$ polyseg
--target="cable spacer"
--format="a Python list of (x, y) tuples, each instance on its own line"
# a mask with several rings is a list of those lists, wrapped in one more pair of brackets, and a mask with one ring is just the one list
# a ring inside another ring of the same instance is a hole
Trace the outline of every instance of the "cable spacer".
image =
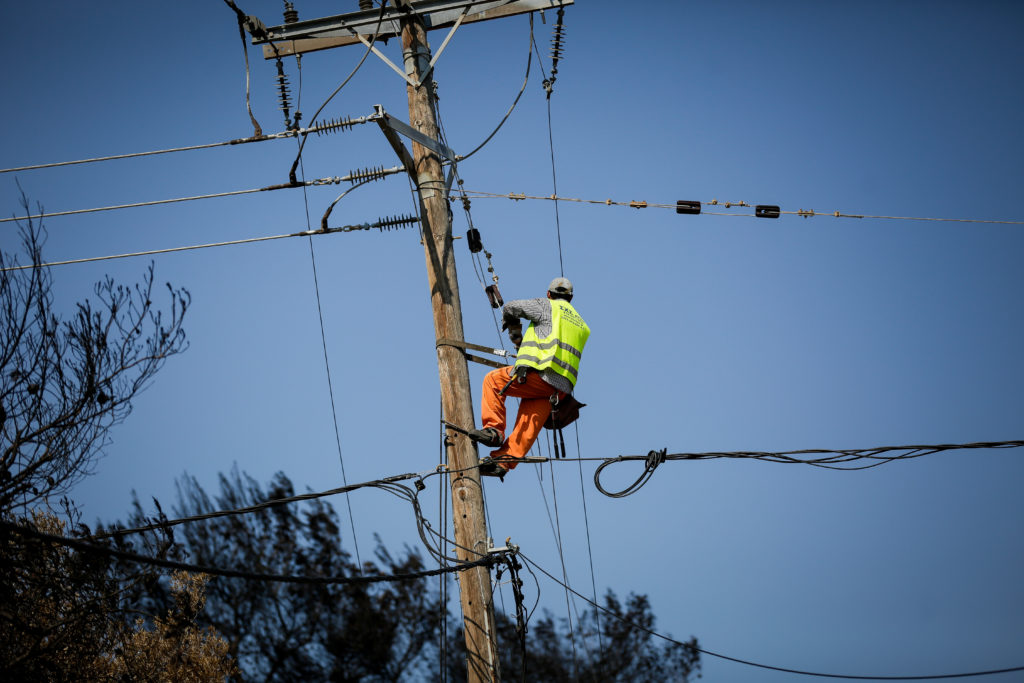
[(676, 214), (683, 214), (696, 215), (701, 213), (701, 202), (697, 201), (678, 200), (676, 203)]
[(779, 218), (781, 211), (779, 206), (775, 205), (757, 205), (755, 208), (755, 217), (764, 218)]

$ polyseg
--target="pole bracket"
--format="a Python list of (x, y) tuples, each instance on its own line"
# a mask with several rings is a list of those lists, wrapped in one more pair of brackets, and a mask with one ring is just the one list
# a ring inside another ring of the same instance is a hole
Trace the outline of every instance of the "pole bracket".
[(416, 179), (419, 186), (418, 176), (412, 156), (399, 137), (399, 134), (408, 138), (430, 150), (448, 162), (449, 170), (445, 180), (445, 196), (447, 196), (453, 182), (455, 161), (457, 156), (453, 150), (439, 141), (431, 138), (409, 125), (385, 112), (382, 105), (376, 104), (374, 108), (374, 114), (367, 118), (376, 122), (379, 126), (412, 178)]

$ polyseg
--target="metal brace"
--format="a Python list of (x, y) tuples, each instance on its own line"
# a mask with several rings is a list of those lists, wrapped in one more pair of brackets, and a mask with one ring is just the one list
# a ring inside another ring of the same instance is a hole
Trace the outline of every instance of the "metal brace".
[(429, 149), (448, 161), (449, 165), (449, 170), (445, 180), (445, 195), (449, 193), (454, 177), (454, 166), (456, 159), (456, 154), (451, 148), (425, 135), (411, 126), (395, 118), (384, 111), (383, 105), (374, 105), (374, 114), (368, 118), (377, 122), (402, 161), (411, 177), (417, 177), (415, 165), (411, 155), (395, 134), (401, 134)]

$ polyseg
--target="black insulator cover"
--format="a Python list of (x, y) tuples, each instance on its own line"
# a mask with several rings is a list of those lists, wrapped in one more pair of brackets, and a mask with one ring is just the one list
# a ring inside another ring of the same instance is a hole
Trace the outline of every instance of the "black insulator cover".
[(504, 304), (504, 302), (496, 284), (493, 284), (486, 287), (485, 290), (492, 308), (497, 309), (501, 308)]
[(695, 215), (701, 213), (701, 202), (695, 201), (678, 200), (676, 204), (676, 214), (690, 214)]
[(776, 205), (756, 205), (755, 210), (755, 216), (762, 218), (780, 218), (780, 207)]
[(470, 228), (467, 232), (467, 237), (469, 249), (472, 253), (479, 253), (483, 248), (480, 234), (478, 230), (474, 228)]

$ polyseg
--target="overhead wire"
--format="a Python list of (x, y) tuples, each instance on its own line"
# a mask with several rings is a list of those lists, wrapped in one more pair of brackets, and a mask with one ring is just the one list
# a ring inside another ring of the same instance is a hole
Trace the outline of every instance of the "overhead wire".
[[(317, 267), (313, 240), (311, 233), (308, 240), (315, 295), (330, 402), (334, 433), (341, 470), (343, 485), (348, 485), (340, 437), (340, 430), (334, 393), (324, 322)], [(361, 560), (350, 495), (346, 493), (345, 498), (358, 570), (362, 575), (363, 567)], [(301, 118), (302, 77), (301, 54), (295, 54), (298, 76), (298, 90), (296, 104), (295, 125)], [(303, 186), (303, 196), (307, 230), (311, 230), (308, 195), (305, 186), (304, 163), (299, 163)], [(326, 228), (327, 214), (325, 214), (321, 223), (321, 229)], [(331, 205), (331, 209), (341, 199), (340, 195)], [(278, 63), (281, 69), (279, 58)]]
[(166, 519), (133, 528), (116, 528), (89, 535), (93, 539), (120, 537), (169, 528), (185, 524), (213, 519), (254, 513), (278, 506), (342, 494), (365, 488), (378, 487), (385, 484), (395, 483), (412, 479), (424, 480), (435, 475), (436, 471), (429, 470), (416, 473), (406, 473), (334, 488), (319, 492), (313, 492), (272, 499), (257, 504), (236, 508), (207, 512), (170, 520)]
[[(556, 543), (564, 581), (568, 585), (568, 576), (564, 553), (564, 548), (561, 529), (554, 470), (552, 463), (553, 458), (549, 458), (548, 462), (549, 468), (549, 477), (551, 485), (552, 501), (555, 513)], [(571, 600), (567, 590), (565, 594), (570, 640), (573, 656), (574, 675), (578, 678), (579, 663), (576, 645), (575, 630), (573, 626), (572, 612), (575, 605)], [(578, 610), (576, 624), (580, 624)]]
[(300, 182), (273, 185), (257, 188), (158, 200), (84, 209), (79, 209), (57, 212), (44, 212), (29, 215), (0, 218), (0, 223), (33, 219), (39, 219), (123, 209), (145, 207), (158, 205), (249, 194), (261, 192), (312, 186), (339, 184), (348, 178), (335, 176)]
[[(380, 12), (378, 16), (377, 24), (371, 37), (368, 47), (356, 65), (348, 75), (324, 101), (316, 111), (310, 120), (309, 125), (312, 126), (327, 105), (351, 80), (360, 69), (372, 51), (377, 38), (377, 34), (384, 17), (387, 2), (381, 2)], [(301, 159), (308, 135), (303, 134), (298, 148), (298, 152), (289, 172), (289, 179), (295, 181), (296, 171)]]
[[(544, 80), (544, 86), (547, 93), (546, 101), (548, 136), (551, 166), (553, 191), (555, 221), (560, 270), (560, 275), (564, 277), (564, 266), (560, 226), (560, 219), (558, 207), (557, 180), (553, 138), (553, 128), (551, 112), (551, 88), (553, 81), (549, 80), (544, 72), (543, 65), (536, 43), (533, 39), (532, 26), (531, 24), (531, 38), (534, 48), (537, 52), (538, 59)], [(558, 14), (558, 24), (561, 25), (564, 9), (560, 7)]]
[(457, 158), (458, 162), (471, 157), (490, 142), (491, 139), (498, 133), (515, 109), (529, 81), (532, 59), (533, 33), (533, 12), (529, 12), (529, 24), (530, 28), (529, 41), (527, 52), (528, 57), (525, 76), (521, 87), (508, 110), (498, 124), (488, 136), (476, 147), (468, 153)]
[(474, 560), (459, 563), (446, 568), (399, 574), (370, 576), (304, 576), (260, 573), (185, 563), (116, 549), (73, 538), (45, 533), (38, 530), (5, 520), (0, 520), (0, 528), (25, 536), (62, 545), (83, 552), (107, 555), (128, 561), (171, 569), (176, 569), (222, 577), (259, 581), (303, 584), (310, 585), (329, 585), (362, 584), (426, 578), (445, 573), (492, 565), (498, 561), (498, 553), (484, 556)]
[(246, 28), (248, 21), (248, 16), (237, 7), (233, 0), (224, 0), (226, 5), (233, 10), (236, 15), (245, 64), (246, 86), (246, 105), (249, 117), (254, 128), (254, 135), (259, 136), (262, 134), (262, 130), (252, 111), (250, 99), (250, 69), (247, 46), (245, 38)]
[(311, 133), (323, 134), (361, 123), (365, 123), (368, 117), (360, 117), (355, 119), (349, 118), (329, 121), (323, 124), (304, 128), (288, 130), (276, 133), (202, 144), (148, 151), (104, 156), (82, 159), (29, 165), (0, 169), (0, 174), (5, 173), (42, 169), (100, 162), (206, 149), (297, 137), (301, 135), (307, 135)]
[(768, 665), (729, 656), (702, 648), (690, 643), (679, 641), (645, 626), (628, 620), (605, 607), (591, 600), (571, 587), (563, 583), (553, 575), (521, 552), (517, 554), (530, 566), (535, 568), (551, 580), (567, 589), (596, 609), (632, 628), (646, 633), (665, 641), (705, 655), (753, 667), (807, 676), (855, 680), (882, 680), (895, 681), (948, 679), (974, 677), (1024, 671), (1024, 666), (1020, 666), (961, 673), (930, 675), (898, 676), (875, 676), (853, 675), (815, 672)]
[[(612, 458), (605, 458), (595, 471), (594, 478), (595, 487), (606, 496), (619, 498), (631, 495), (648, 482), (657, 466), (667, 461), (702, 460), (723, 458), (738, 459), (751, 459), (786, 464), (800, 464), (836, 470), (862, 470), (901, 460), (916, 458), (944, 451), (963, 449), (992, 449), (1015, 448), (1024, 446), (1024, 440), (1014, 441), (986, 442), (958, 444), (887, 446), (863, 449), (811, 449), (777, 452), (753, 451), (691, 453), (668, 454), (666, 449), (650, 451), (647, 455), (629, 455)], [(626, 461), (644, 461), (645, 468), (638, 479), (621, 491), (610, 492), (601, 485), (600, 477), (603, 470), (610, 465)], [(823, 455), (818, 458), (800, 458), (808, 455)], [(851, 464), (864, 461), (868, 460), (870, 464)]]
[[(610, 199), (599, 200), (554, 195), (528, 195), (524, 193), (498, 193), (470, 190), (464, 190), (467, 194), (476, 198), (497, 199), (507, 199), (515, 201), (534, 200), (581, 203), (585, 204), (627, 207), (637, 209), (655, 208), (679, 210), (679, 202), (673, 204), (649, 202), (645, 200), (622, 201)], [(791, 215), (804, 218), (821, 217), (939, 222), (1015, 225), (1024, 225), (1024, 220), (1005, 220), (962, 218), (924, 217), (846, 213), (839, 211), (828, 212), (800, 209), (796, 211), (779, 210), (779, 215)], [(692, 202), (704, 206), (723, 207), (727, 209), (734, 207), (755, 208), (743, 201), (737, 202), (722, 202), (714, 199), (708, 202)], [(700, 210), (700, 214), (748, 218), (763, 218), (771, 216), (759, 216), (755, 213), (721, 212)]]
[(23, 265), (0, 268), (0, 272), (40, 268), (44, 268), (83, 263), (194, 250), (254, 243), (296, 237), (321, 235), (377, 229), (383, 231), (413, 223), (418, 219), (410, 217), (397, 216), (383, 218), (371, 223), (354, 224), (325, 229), (311, 230), (276, 235), (185, 246), (101, 256)]
[[(581, 487), (581, 496), (588, 553), (588, 557), (594, 602), (598, 601), (590, 530), (582, 463), (582, 453), (580, 444), (579, 425), (578, 421), (573, 423), (575, 433), (578, 462), (579, 475)], [(599, 652), (604, 652), (603, 632), (602, 631), (599, 612), (596, 616), (596, 625), (598, 640)]]

